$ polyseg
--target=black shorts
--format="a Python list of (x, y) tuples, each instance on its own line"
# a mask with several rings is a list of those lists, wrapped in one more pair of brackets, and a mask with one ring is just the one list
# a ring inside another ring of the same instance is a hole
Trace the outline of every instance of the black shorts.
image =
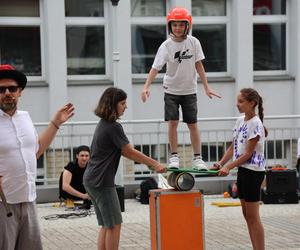
[(238, 170), (237, 178), (238, 194), (240, 199), (244, 199), (247, 202), (255, 202), (260, 201), (260, 199), (261, 185), (264, 179), (265, 173), (265, 171), (256, 171), (248, 169), (243, 167), (239, 167)]
[(179, 106), (181, 106), (183, 117), (183, 122), (184, 122), (188, 124), (192, 124), (197, 122), (197, 96), (196, 94), (184, 95), (174, 95), (165, 93), (164, 97), (165, 107), (165, 121), (174, 120), (179, 120)]

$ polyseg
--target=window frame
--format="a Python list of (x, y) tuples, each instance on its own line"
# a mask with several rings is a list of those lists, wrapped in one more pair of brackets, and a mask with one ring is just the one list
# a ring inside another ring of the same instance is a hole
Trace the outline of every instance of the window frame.
[[(141, 25), (146, 26), (161, 25), (165, 27), (166, 33), (165, 39), (169, 38), (168, 37), (167, 30), (166, 17), (168, 12), (171, 7), (169, 1), (165, 1), (166, 7), (166, 11), (165, 16), (147, 16), (143, 17), (139, 16), (130, 16), (130, 30), (132, 30), (132, 25)], [(146, 79), (148, 75), (149, 72), (143, 73), (132, 73), (132, 70), (131, 73), (132, 79)], [(164, 78), (162, 77), (166, 74), (164, 73), (158, 73), (156, 77), (157, 79)], [(130, 47), (131, 53), (131, 57), (133, 57), (132, 50), (132, 46)], [(130, 9), (131, 7), (131, 2), (130, 4)], [(131, 64), (132, 66), (132, 61)]]
[[(230, 58), (231, 52), (231, 17), (231, 1), (225, 0), (226, 2), (226, 16), (193, 16), (192, 18), (193, 20), (191, 33), (192, 35), (193, 26), (196, 25), (213, 25), (218, 24), (227, 26), (226, 27), (226, 64), (227, 71), (221, 72), (206, 72), (207, 77), (230, 77), (232, 74), (232, 67)], [(204, 52), (203, 50), (204, 54), (205, 56), (205, 50)]]
[[(135, 25), (141, 25), (145, 27), (148, 26), (158, 25), (165, 26), (166, 34), (165, 40), (168, 36), (167, 33), (167, 29), (166, 22), (164, 17), (131, 17), (130, 29), (132, 30), (132, 26)], [(131, 71), (132, 78), (147, 78), (147, 76), (149, 72), (143, 73), (132, 73)], [(158, 73), (157, 76), (157, 78), (163, 78), (163, 77), (165, 73)], [(131, 56), (133, 59), (132, 49), (132, 45), (131, 48)]]
[[(253, 70), (253, 75), (256, 76), (280, 76), (289, 74), (290, 63), (289, 62), (289, 47), (288, 45), (290, 41), (289, 38), (288, 34), (290, 33), (289, 29), (289, 9), (288, 2), (290, 1), (286, 1), (286, 12), (285, 14), (277, 15), (252, 15), (253, 19), (253, 23), (252, 28), (257, 24), (285, 24), (285, 45), (286, 43), (285, 59), (286, 69), (284, 70), (254, 70), (254, 67)], [(254, 65), (254, 52), (253, 54), (253, 67)], [(253, 50), (254, 48), (254, 36), (253, 38)]]
[(41, 71), (41, 76), (27, 76), (28, 83), (29, 82), (37, 83), (41, 82), (45, 82), (46, 81), (45, 64), (45, 40), (44, 36), (45, 32), (44, 33), (43, 16), (44, 16), (43, 9), (43, 1), (39, 1), (39, 10), (40, 16), (38, 17), (6, 17), (0, 16), (0, 27), (5, 26), (10, 27), (38, 27), (40, 31), (39, 33), (40, 37), (40, 41)]
[[(108, 1), (103, 0), (103, 4), (104, 12), (104, 16), (102, 17), (76, 17), (72, 16), (72, 17), (65, 16), (65, 27), (67, 31), (68, 26), (73, 27), (82, 27), (103, 26), (104, 28), (104, 34), (105, 38), (104, 41), (105, 49), (104, 53), (105, 63), (105, 74), (78, 75), (71, 75), (67, 74), (67, 80), (70, 81), (88, 81), (105, 80), (110, 79), (112, 72), (111, 73), (111, 68), (110, 66), (112, 62), (112, 58), (108, 56), (110, 52), (111, 47), (109, 42), (108, 41), (109, 34), (108, 23)], [(66, 60), (68, 60), (68, 56), (66, 53)], [(67, 63), (65, 67), (68, 67)]]

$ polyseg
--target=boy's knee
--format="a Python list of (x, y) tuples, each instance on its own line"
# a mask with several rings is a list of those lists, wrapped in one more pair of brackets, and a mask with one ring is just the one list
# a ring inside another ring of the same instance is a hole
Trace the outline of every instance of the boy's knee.
[(169, 125), (173, 127), (177, 127), (179, 122), (178, 120), (170, 120), (169, 123)]
[(188, 123), (187, 125), (189, 129), (198, 129), (198, 126), (197, 122), (195, 123)]

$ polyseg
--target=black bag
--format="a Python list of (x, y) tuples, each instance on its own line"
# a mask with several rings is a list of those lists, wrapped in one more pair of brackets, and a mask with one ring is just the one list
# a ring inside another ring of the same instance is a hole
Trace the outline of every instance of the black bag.
[(237, 183), (235, 182), (231, 184), (229, 184), (228, 189), (228, 191), (231, 197), (235, 199), (236, 198), (238, 198), (238, 192)]
[(158, 187), (158, 185), (155, 179), (151, 177), (148, 178), (141, 182), (140, 187), (141, 191), (140, 198), (140, 202), (143, 204), (149, 204), (149, 191), (152, 189), (157, 189)]

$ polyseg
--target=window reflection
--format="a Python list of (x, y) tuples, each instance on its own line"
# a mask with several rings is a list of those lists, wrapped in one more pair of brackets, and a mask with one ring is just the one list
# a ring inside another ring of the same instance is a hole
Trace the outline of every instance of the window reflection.
[(193, 25), (193, 36), (197, 37), (200, 41), (205, 57), (203, 63), (207, 72), (227, 72), (227, 65), (226, 60), (227, 56), (226, 51), (226, 24), (220, 24), (218, 25)]
[(39, 0), (25, 0), (27, 1), (21, 0), (1, 0), (0, 3), (0, 17), (3, 16), (24, 17), (38, 17), (40, 16), (39, 9)]
[(192, 0), (192, 16), (226, 16), (226, 0)]
[(150, 16), (165, 16), (166, 14), (166, 4), (164, 0), (153, 0), (149, 1), (145, 0), (131, 0), (131, 16), (137, 16), (141, 17)]
[(146, 73), (150, 70), (154, 60), (157, 51), (162, 42), (164, 42), (166, 38), (166, 30), (165, 25), (161, 26), (152, 26), (132, 25), (132, 73)]
[(254, 0), (253, 3), (253, 14), (256, 15), (281, 15), (286, 14), (286, 0)]
[(104, 15), (104, 11), (103, 0), (65, 0), (65, 15), (68, 17), (74, 16), (75, 17), (103, 17)]
[(2, 26), (0, 29), (0, 64), (10, 64), (15, 66), (19, 70), (24, 72), (28, 76), (41, 76), (41, 60), (40, 37), (40, 31), (39, 27), (8, 27)]
[(285, 53), (286, 45), (286, 24), (258, 24), (254, 26), (253, 30), (254, 44), (254, 70), (286, 70), (286, 51)]
[(72, 27), (68, 26), (67, 29), (67, 56), (68, 74), (71, 75), (101, 74), (105, 74), (105, 46), (104, 27)]

